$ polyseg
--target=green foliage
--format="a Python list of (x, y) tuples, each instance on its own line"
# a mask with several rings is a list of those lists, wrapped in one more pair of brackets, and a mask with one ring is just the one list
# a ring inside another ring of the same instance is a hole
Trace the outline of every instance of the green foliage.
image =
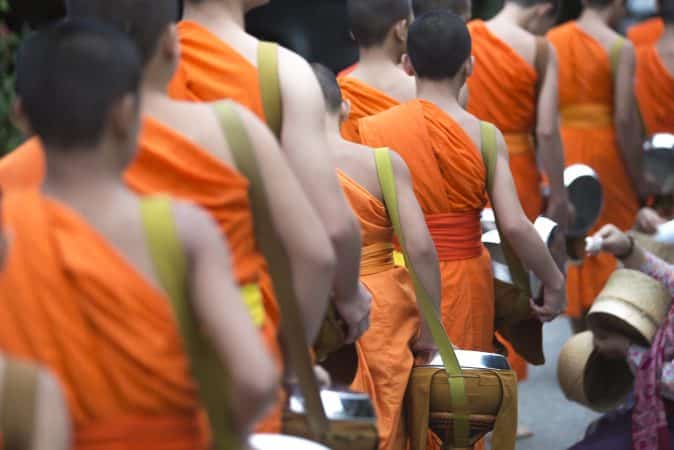
[[(10, 118), (11, 107), (14, 96), (14, 71), (13, 62), (14, 56), (19, 44), (20, 39), (18, 35), (10, 31), (4, 21), (0, 21), (0, 155), (5, 153), (19, 145), (22, 139), (20, 133), (13, 125)], [(8, 0), (0, 0), (0, 16), (9, 10)]]

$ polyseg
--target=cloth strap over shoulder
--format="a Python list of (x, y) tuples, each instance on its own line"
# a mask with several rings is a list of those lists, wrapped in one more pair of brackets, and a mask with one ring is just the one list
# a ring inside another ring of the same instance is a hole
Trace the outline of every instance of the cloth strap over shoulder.
[(14, 360), (8, 360), (4, 371), (2, 391), (0, 393), (2, 400), (0, 407), (0, 435), (2, 439), (1, 446), (5, 449), (27, 449), (31, 448), (35, 430), (35, 422), (37, 394), (39, 375), (37, 367), (32, 365)]
[(263, 107), (267, 124), (279, 140), (281, 137), (283, 119), (282, 96), (280, 82), (278, 55), (278, 45), (275, 43), (260, 41), (258, 47), (258, 68), (260, 85)]
[(329, 424), (321, 401), (320, 392), (309, 353), (309, 346), (306, 340), (305, 329), (294, 284), (291, 266), (287, 253), (273, 224), (272, 216), (263, 177), (260, 171), (256, 156), (243, 122), (231, 103), (223, 102), (215, 105), (215, 111), (239, 170), (243, 173), (250, 182), (249, 193), (253, 215), (257, 243), (268, 263), (270, 274), (281, 312), (281, 331), (286, 342), (292, 365), (297, 375), (300, 387), (306, 406), (308, 424), (315, 440), (323, 442), (329, 431)]
[(458, 447), (468, 446), (470, 429), (467, 394), (462, 371), (450, 340), (439, 318), (440, 314), (431, 302), (428, 295), (420, 281), (409, 258), (402, 229), (398, 206), (398, 200), (392, 163), (389, 149), (385, 148), (375, 150), (376, 167), (387, 210), (405, 257), (406, 266), (413, 280), (418, 306), (422, 315), (432, 334), (435, 343), (439, 350), (444, 366), (449, 378), (449, 386), (454, 416), (453, 426), (454, 440)]
[(191, 362), (192, 374), (199, 387), (199, 396), (202, 405), (208, 414), (215, 450), (242, 449), (242, 443), (236, 441), (231, 414), (228, 408), (232, 406), (228, 396), (227, 374), (211, 342), (201, 333), (197, 319), (188, 299), (188, 270), (187, 261), (177, 231), (170, 200), (163, 197), (149, 197), (141, 200), (141, 216), (150, 255), (158, 278), (163, 289), (168, 296), (176, 318), (185, 349)]
[(624, 37), (619, 37), (616, 41), (611, 47), (609, 53), (609, 58), (612, 72), (615, 78), (617, 74), (621, 56), (623, 49), (628, 41)]

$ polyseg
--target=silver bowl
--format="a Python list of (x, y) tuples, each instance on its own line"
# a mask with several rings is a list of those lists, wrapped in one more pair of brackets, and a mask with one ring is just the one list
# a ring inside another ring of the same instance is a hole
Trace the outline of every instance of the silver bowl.
[(603, 207), (603, 189), (598, 176), (592, 168), (586, 165), (579, 164), (575, 164), (568, 167), (564, 173), (564, 181), (567, 191), (569, 199), (575, 210), (575, 219), (569, 228), (568, 233), (569, 237), (584, 237), (588, 232), (597, 222), (601, 214)]
[[(353, 421), (362, 420), (371, 421), (375, 419), (375, 411), (370, 398), (365, 394), (349, 391), (342, 391), (330, 389), (323, 389), (321, 392), (321, 397), (327, 418), (333, 421)], [(297, 392), (290, 396), (289, 405), (290, 411), (297, 414), (305, 414), (304, 398)]]
[(669, 195), (674, 193), (674, 135), (666, 133), (659, 133), (651, 136), (643, 143), (644, 153), (644, 167), (645, 171), (653, 176), (657, 184), (661, 189), (660, 195)]
[[(474, 351), (460, 350), (456, 349), (455, 353), (462, 369), (478, 369), (501, 370), (511, 370), (508, 360), (504, 356), (497, 354)], [(441, 357), (438, 354), (431, 362), (429, 366), (441, 368), (444, 367)]]

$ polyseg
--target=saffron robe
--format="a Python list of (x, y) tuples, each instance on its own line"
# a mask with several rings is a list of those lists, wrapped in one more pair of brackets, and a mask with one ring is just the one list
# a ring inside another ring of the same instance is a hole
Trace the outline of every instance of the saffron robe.
[[(618, 146), (613, 120), (614, 114), (614, 79), (608, 53), (597, 41), (585, 32), (574, 22), (569, 22), (550, 31), (548, 38), (556, 49), (559, 65), (560, 106), (562, 119), (561, 128), (567, 166), (580, 163), (592, 167), (597, 173), (602, 184), (604, 193), (604, 207), (598, 222), (592, 233), (607, 224), (614, 224), (623, 230), (632, 228), (638, 209), (638, 201)], [(616, 268), (616, 259), (604, 253), (597, 256), (586, 258), (581, 267), (569, 267), (567, 278), (568, 315), (579, 318), (592, 304), (610, 275)]]
[(349, 101), (351, 106), (350, 115), (343, 123), (341, 131), (344, 138), (350, 141), (358, 143), (361, 141), (358, 129), (358, 121), (363, 118), (382, 112), (399, 104), (399, 102), (386, 94), (363, 82), (351, 77), (347, 76), (338, 78), (338, 80), (344, 99)]
[[(236, 280), (241, 287), (258, 285), (264, 277), (268, 277), (265, 261), (256, 244), (248, 193), (249, 181), (240, 174), (183, 136), (151, 118), (146, 118), (141, 136), (138, 154), (132, 164), (128, 167), (124, 177), (127, 184), (139, 194), (164, 193), (196, 204), (208, 211), (217, 223), (231, 250)], [(278, 311), (276, 301), (272, 290), (258, 290), (255, 295), (260, 295), (264, 309), (260, 331), (267, 348), (280, 367), (282, 359), (278, 341)], [(280, 400), (271, 415), (261, 423), (258, 432), (280, 432), (282, 407)]]
[(627, 35), (630, 40), (635, 46), (652, 45), (656, 43), (661, 37), (664, 32), (664, 21), (659, 17), (655, 17), (634, 25), (628, 29)]
[(10, 356), (35, 361), (49, 368), (61, 381), (74, 423), (74, 450), (116, 449), (123, 450), (165, 449), (180, 450), (207, 449), (207, 438), (201, 425), (199, 400), (172, 308), (166, 296), (138, 273), (129, 263), (77, 214), (65, 206), (43, 196), (36, 190), (16, 190), (6, 194), (3, 206), (5, 225), (13, 236), (6, 266), (0, 276), (0, 350)]
[(406, 424), (403, 414), (404, 397), (414, 362), (411, 346), (419, 334), (420, 320), (412, 280), (406, 269), (393, 265), (393, 227), (383, 202), (345, 174), (340, 172), (339, 177), (344, 192), (360, 222), (363, 241), (363, 256), (361, 266), (361, 280), (372, 295), (371, 323), (369, 330), (357, 341), (358, 369), (352, 388), (369, 394), (375, 406), (380, 438), (379, 450), (392, 450), (405, 449), (407, 444)]
[(637, 48), (636, 58), (635, 94), (647, 135), (661, 132), (674, 133), (674, 78), (662, 61), (655, 46), (644, 46)]
[(28, 139), (28, 140), (0, 160), (0, 186), (3, 190), (22, 189), (37, 187), (42, 184), (45, 175), (46, 163), (40, 140), (35, 137)]
[(438, 251), (442, 281), (442, 321), (454, 345), (467, 350), (493, 351), (494, 294), (491, 261), (488, 253), (481, 243), (480, 214), (487, 202), (486, 172), (480, 152), (471, 139), (457, 123), (432, 103), (422, 100), (414, 100), (359, 121), (359, 130), (363, 143), (372, 147), (389, 147), (401, 155), (410, 169), (416, 196), (424, 213)]

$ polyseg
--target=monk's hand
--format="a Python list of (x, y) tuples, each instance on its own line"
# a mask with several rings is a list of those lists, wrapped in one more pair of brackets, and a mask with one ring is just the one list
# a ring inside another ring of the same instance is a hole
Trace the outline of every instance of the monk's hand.
[(369, 329), (372, 297), (368, 289), (360, 283), (355, 297), (345, 301), (338, 299), (334, 300), (335, 306), (341, 318), (344, 322), (347, 330), (346, 341), (347, 345), (353, 343)]
[(629, 349), (632, 343), (629, 338), (626, 337), (619, 334), (603, 330), (596, 330), (594, 333), (594, 347), (599, 353), (608, 358), (617, 359), (623, 359), (627, 357)]
[(658, 227), (667, 221), (657, 213), (653, 208), (645, 207), (640, 210), (637, 216), (636, 223), (636, 228), (637, 230), (647, 234), (652, 234), (656, 233)]
[(434, 341), (431, 333), (427, 326), (423, 323), (419, 334), (412, 344), (411, 348), (415, 359), (415, 364), (416, 366), (429, 364), (436, 356), (438, 352), (438, 349)]

